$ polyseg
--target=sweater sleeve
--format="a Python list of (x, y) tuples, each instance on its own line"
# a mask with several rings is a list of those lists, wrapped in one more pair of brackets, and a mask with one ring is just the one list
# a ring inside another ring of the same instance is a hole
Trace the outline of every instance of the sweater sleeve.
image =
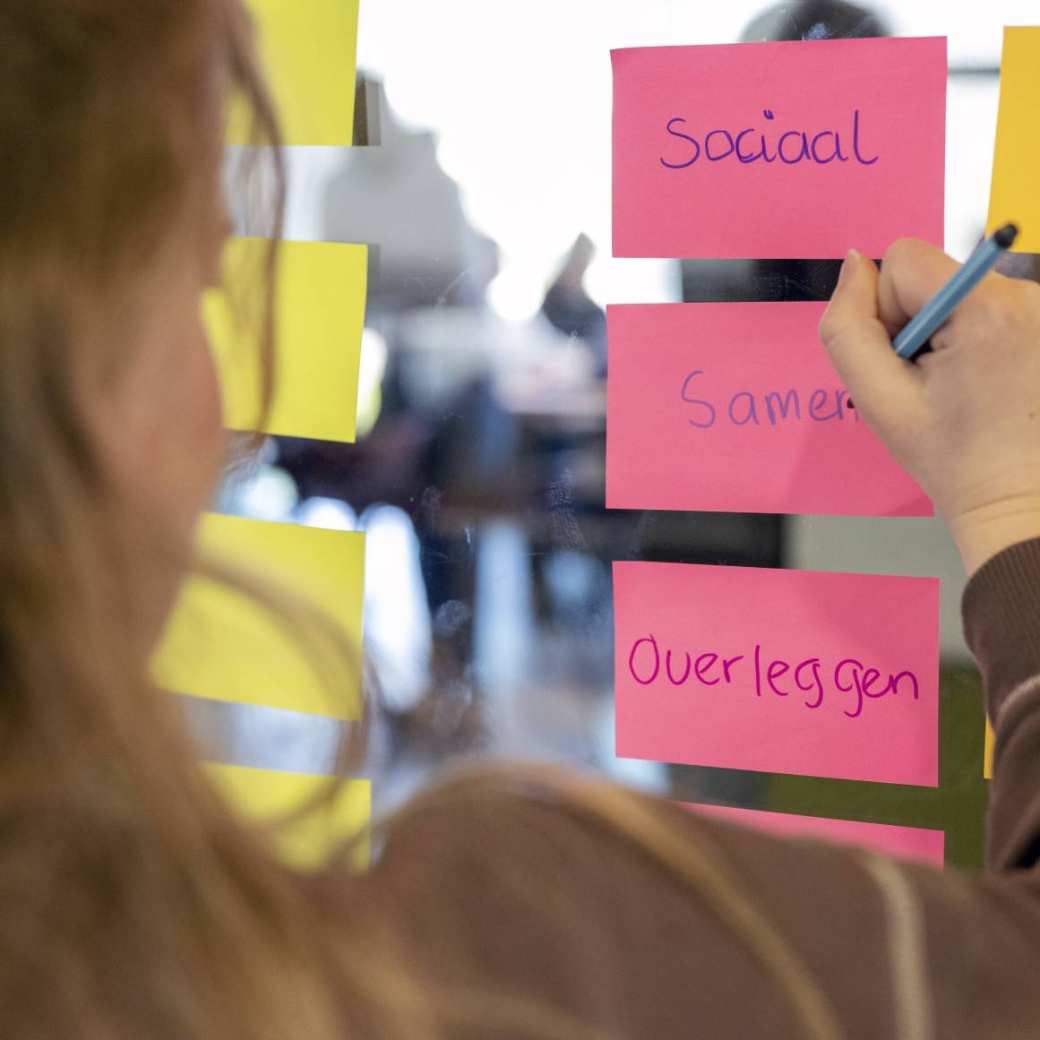
[(982, 671), (988, 714), (996, 732), (994, 774), (990, 790), (987, 830), (987, 863), (993, 870), (1030, 869), (1040, 862), (1040, 539), (1031, 539), (1003, 550), (984, 564), (972, 577), (963, 593), (962, 610), (965, 635)]

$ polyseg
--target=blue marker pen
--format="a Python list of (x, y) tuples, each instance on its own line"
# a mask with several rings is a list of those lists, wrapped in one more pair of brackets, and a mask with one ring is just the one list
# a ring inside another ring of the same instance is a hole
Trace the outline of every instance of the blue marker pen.
[(898, 356), (912, 361), (924, 350), (930, 338), (949, 318), (952, 312), (985, 275), (992, 269), (1003, 252), (1010, 248), (1019, 232), (1015, 224), (1007, 224), (979, 244), (961, 268), (923, 307), (895, 338), (893, 346)]

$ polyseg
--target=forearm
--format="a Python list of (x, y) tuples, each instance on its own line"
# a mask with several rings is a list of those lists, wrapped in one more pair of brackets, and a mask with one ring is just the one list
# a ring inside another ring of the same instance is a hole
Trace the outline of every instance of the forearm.
[(981, 566), (1005, 549), (1026, 541), (1040, 537), (1040, 495), (1024, 497), (1018, 500), (1000, 502), (993, 507), (977, 509), (968, 515), (963, 515), (950, 521), (950, 529), (969, 577), (973, 576)]

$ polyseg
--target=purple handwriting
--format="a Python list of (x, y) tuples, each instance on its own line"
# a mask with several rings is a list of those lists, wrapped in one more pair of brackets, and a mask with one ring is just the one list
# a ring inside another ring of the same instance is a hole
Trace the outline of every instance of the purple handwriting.
[[(845, 139), (851, 142), (851, 156), (844, 151), (841, 130), (823, 129), (816, 132), (789, 129), (779, 135), (771, 149), (771, 127), (763, 129), (748, 127), (735, 132), (727, 129), (711, 129), (702, 138), (679, 129), (687, 124), (686, 118), (672, 117), (666, 124), (665, 131), (673, 140), (669, 158), (660, 157), (661, 166), (673, 170), (687, 169), (696, 165), (702, 158), (713, 163), (733, 159), (743, 165), (780, 162), (786, 165), (797, 165), (804, 162), (826, 166), (835, 161), (842, 163), (851, 162), (870, 167), (879, 161), (880, 155), (868, 156), (863, 149), (861, 111), (853, 109), (851, 132)], [(763, 109), (762, 114), (769, 123), (776, 119), (772, 109)], [(680, 148), (675, 146), (675, 140), (685, 142)]]
[(806, 395), (793, 388), (782, 391), (768, 391), (759, 395), (747, 390), (740, 390), (715, 403), (710, 400), (693, 396), (694, 390), (701, 392), (693, 383), (707, 373), (699, 368), (687, 374), (682, 383), (680, 395), (682, 401), (692, 407), (687, 417), (690, 426), (702, 429), (712, 428), (719, 421), (726, 421), (735, 426), (761, 426), (776, 427), (781, 424), (793, 421), (833, 422), (848, 419), (859, 423), (859, 413), (849, 406), (848, 393), (843, 389), (814, 389)]
[(761, 644), (756, 644), (750, 654), (727, 655), (716, 652), (704, 652), (694, 655), (687, 651), (662, 650), (653, 633), (633, 641), (628, 658), (629, 675), (642, 686), (668, 684), (672, 686), (736, 686), (752, 692), (758, 699), (768, 695), (785, 698), (795, 695), (807, 709), (817, 710), (829, 699), (828, 692), (835, 692), (843, 701), (843, 713), (850, 718), (860, 718), (867, 701), (909, 694), (917, 702), (920, 694), (918, 679), (912, 671), (887, 672), (849, 656), (826, 668), (820, 657), (809, 657), (796, 662), (766, 655)]

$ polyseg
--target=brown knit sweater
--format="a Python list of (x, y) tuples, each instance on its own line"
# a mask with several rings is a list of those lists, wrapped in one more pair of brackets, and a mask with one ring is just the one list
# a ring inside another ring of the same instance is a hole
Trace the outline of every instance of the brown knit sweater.
[[(460, 987), (488, 994), (511, 993), (551, 1006), (616, 1038), (739, 1040), (806, 1036), (777, 983), (718, 920), (705, 900), (673, 880), (628, 842), (562, 815), (543, 799), (518, 797), (493, 809), (474, 807), (461, 822), (447, 810), (399, 828), (349, 901), (377, 928), (389, 927), (402, 969), (437, 988)], [(806, 962), (831, 1002), (848, 1040), (911, 1040), (1040, 1037), (1040, 771), (1040, 539), (1010, 547), (983, 566), (969, 582), (962, 604), (966, 636), (982, 668), (997, 739), (988, 833), (988, 875), (895, 864), (870, 854), (806, 841), (781, 840), (717, 822), (692, 821), (675, 809), (674, 826), (695, 842), (709, 837), (736, 880)], [(451, 1032), (452, 1038), (517, 1038), (534, 1034), (489, 1027)], [(379, 1036), (378, 1019), (350, 1014), (353, 1037)]]

